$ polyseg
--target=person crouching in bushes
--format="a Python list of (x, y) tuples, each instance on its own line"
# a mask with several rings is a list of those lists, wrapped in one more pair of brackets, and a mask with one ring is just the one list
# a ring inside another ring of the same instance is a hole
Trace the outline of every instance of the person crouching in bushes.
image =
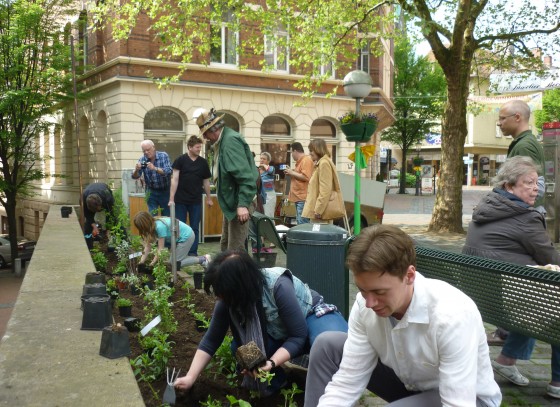
[[(153, 259), (150, 264), (152, 266), (157, 262), (160, 251), (165, 248), (165, 241), (171, 239), (172, 230), (171, 225), (171, 218), (167, 217), (154, 217), (149, 213), (145, 211), (141, 211), (136, 214), (133, 221), (139, 232), (144, 242), (144, 248), (142, 256), (139, 263), (144, 264), (148, 256), (151, 252), (152, 244), (157, 241), (157, 250)], [(188, 256), (189, 251), (193, 244), (195, 237), (194, 233), (190, 226), (177, 219), (178, 227), (178, 236), (176, 242), (176, 260), (180, 263), (181, 267), (196, 264), (200, 264), (206, 269), (211, 259), (209, 254), (202, 256)]]
[[(179, 390), (189, 390), (210, 361), (212, 357), (223, 341), (229, 328), (233, 334), (232, 350), (236, 351), (237, 347), (254, 341), (260, 349), (267, 361), (252, 371), (243, 370), (243, 386), (253, 390), (258, 390), (263, 397), (279, 391), (286, 382), (286, 377), (281, 365), (308, 352), (319, 334), (326, 331), (347, 331), (348, 327), (347, 323), (334, 305), (324, 303), (322, 296), (310, 288), (288, 270), (280, 267), (260, 269), (248, 253), (240, 250), (221, 252), (210, 264), (205, 274), (204, 281), (205, 290), (209, 294), (213, 292), (217, 299), (209, 328), (199, 345), (187, 374), (175, 381), (175, 387)], [(255, 378), (259, 370), (276, 374), (268, 386)]]

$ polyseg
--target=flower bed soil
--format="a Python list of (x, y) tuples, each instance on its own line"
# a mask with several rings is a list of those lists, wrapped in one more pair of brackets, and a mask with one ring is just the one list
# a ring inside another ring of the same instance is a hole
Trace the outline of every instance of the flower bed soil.
[[(171, 300), (174, 304), (174, 316), (178, 323), (177, 331), (169, 336), (169, 340), (172, 341), (172, 356), (167, 364), (171, 368), (181, 369), (181, 377), (187, 372), (198, 345), (204, 334), (197, 331), (194, 317), (181, 301), (186, 298), (186, 290), (190, 291), (191, 297), (191, 302), (195, 304), (196, 311), (204, 313), (207, 317), (211, 316), (215, 301), (213, 297), (208, 295), (202, 290), (196, 290), (192, 288), (183, 288), (184, 282), (180, 277)], [(255, 407), (267, 407), (286, 406), (284, 396), (280, 394), (262, 399), (251, 399), (249, 392), (239, 386), (231, 387), (222, 376), (216, 377), (205, 371), (199, 378), (193, 387), (189, 392), (177, 392), (177, 401), (176, 406), (198, 406), (207, 400), (209, 395), (213, 400), (219, 400), (223, 406), (229, 406), (226, 396), (231, 394), (237, 399), (242, 399), (249, 402)], [(149, 407), (162, 405), (162, 400), (166, 385), (165, 372), (161, 377), (150, 383), (142, 381), (138, 382), (145, 404)], [(133, 295), (127, 290), (121, 290), (119, 295), (132, 301), (132, 316), (141, 320), (144, 315), (144, 302), (141, 296)], [(140, 332), (130, 332), (131, 360), (144, 353), (137, 340)], [(108, 275), (117, 261), (113, 253), (108, 253), (109, 262)], [(118, 309), (115, 305), (113, 311), (115, 322), (124, 324), (124, 317), (119, 316)], [(291, 378), (297, 383), (300, 389), (304, 390), (304, 383), (299, 375)], [(303, 393), (293, 397), (297, 406), (303, 406)], [(237, 382), (241, 383), (241, 374)]]

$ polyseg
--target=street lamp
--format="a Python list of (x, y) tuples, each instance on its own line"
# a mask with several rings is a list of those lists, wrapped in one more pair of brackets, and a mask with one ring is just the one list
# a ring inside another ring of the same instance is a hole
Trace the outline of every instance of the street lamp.
[[(367, 97), (372, 89), (372, 81), (369, 74), (361, 70), (356, 70), (348, 73), (343, 80), (343, 85), (345, 93), (356, 100), (356, 106), (355, 111), (356, 117), (359, 117), (360, 109), (360, 99)], [(361, 204), (360, 200), (361, 190), (360, 167), (359, 165), (355, 165), (355, 181), (354, 204), (354, 235), (358, 235), (361, 230)], [(355, 143), (355, 161), (358, 162), (358, 158), (361, 153), (358, 140)]]
[[(416, 177), (416, 181), (415, 185), (416, 189), (415, 192), (415, 196), (419, 196), (420, 194), (420, 171), (416, 169), (415, 173)], [(415, 165), (415, 167), (420, 166), (420, 164), (419, 155), (421, 150), (422, 144), (419, 140), (416, 144), (416, 152), (417, 154), (416, 159), (416, 163), (413, 164), (419, 163), (417, 164), (419, 165)]]

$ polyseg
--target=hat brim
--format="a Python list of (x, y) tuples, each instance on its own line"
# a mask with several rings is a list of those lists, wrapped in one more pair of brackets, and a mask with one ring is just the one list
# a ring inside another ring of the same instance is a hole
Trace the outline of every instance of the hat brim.
[(215, 118), (215, 119), (206, 125), (201, 128), (200, 131), (199, 136), (203, 136), (206, 131), (213, 126), (226, 115), (224, 114), (220, 116)]

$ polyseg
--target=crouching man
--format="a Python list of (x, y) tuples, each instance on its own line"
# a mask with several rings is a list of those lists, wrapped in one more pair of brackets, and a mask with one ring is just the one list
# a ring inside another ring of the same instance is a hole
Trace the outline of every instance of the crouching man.
[(350, 315), (348, 333), (328, 332), (320, 335), (311, 350), (305, 395), (305, 406), (353, 406), (366, 388), (394, 406), (404, 407), (462, 406), (495, 407), (500, 406), (502, 395), (493, 375), (485, 332), (480, 314), (474, 302), (459, 290), (444, 282), (423, 277), (415, 268), (416, 256), (412, 238), (394, 226), (381, 225), (364, 229), (350, 247), (347, 262), (359, 290)]

